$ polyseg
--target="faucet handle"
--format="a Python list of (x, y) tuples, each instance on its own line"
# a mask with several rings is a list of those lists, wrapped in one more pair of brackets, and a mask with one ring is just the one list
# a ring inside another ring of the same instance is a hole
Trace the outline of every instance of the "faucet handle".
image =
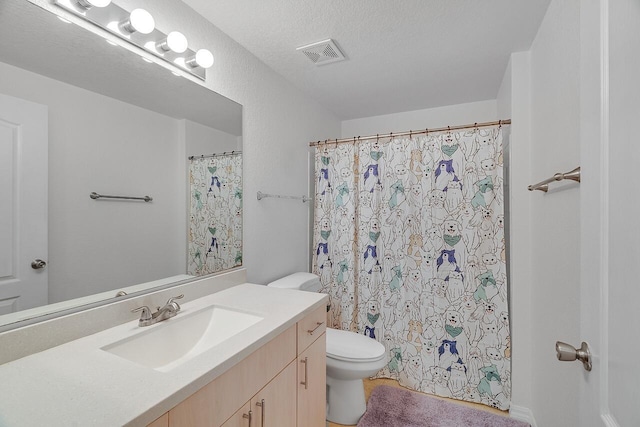
[(146, 321), (152, 319), (152, 315), (150, 310), (148, 306), (142, 306), (135, 309), (131, 310), (131, 312), (135, 312), (142, 311), (141, 318), (140, 316), (140, 321)]
[(184, 294), (180, 294), (180, 295), (173, 297), (172, 297), (167, 301), (166, 305), (171, 305), (172, 303), (175, 307), (177, 312), (179, 309), (180, 311), (180, 306), (175, 301), (175, 300), (184, 298)]

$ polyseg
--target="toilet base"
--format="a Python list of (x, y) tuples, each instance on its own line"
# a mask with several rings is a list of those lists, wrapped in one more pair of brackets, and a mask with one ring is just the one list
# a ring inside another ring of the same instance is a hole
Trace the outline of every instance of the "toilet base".
[(365, 412), (366, 406), (363, 383), (362, 379), (354, 380), (338, 380), (327, 376), (327, 420), (331, 422), (346, 425), (355, 425)]

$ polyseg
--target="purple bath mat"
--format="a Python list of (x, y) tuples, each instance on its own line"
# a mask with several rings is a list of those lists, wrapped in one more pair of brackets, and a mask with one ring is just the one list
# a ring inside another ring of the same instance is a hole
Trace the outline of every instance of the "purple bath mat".
[(529, 427), (529, 424), (503, 416), (427, 396), (396, 387), (381, 385), (373, 390), (367, 404), (367, 410), (358, 423), (356, 427), (499, 427)]

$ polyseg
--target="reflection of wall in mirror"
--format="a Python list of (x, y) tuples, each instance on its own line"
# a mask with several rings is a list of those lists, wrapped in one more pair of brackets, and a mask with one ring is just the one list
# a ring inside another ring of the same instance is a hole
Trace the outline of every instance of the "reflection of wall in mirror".
[(241, 144), (241, 137), (235, 136), (189, 120), (184, 120), (184, 128), (186, 144), (186, 150), (187, 156), (194, 156), (205, 155), (224, 152), (239, 151), (242, 149)]
[[(184, 128), (178, 120), (2, 63), (0, 63), (0, 92), (49, 106), (49, 302), (53, 303), (148, 281), (185, 273), (186, 247), (185, 243), (186, 197), (184, 158), (185, 148), (179, 146), (185, 139)], [(88, 198), (91, 191), (115, 195), (152, 196), (153, 202), (96, 201)]]

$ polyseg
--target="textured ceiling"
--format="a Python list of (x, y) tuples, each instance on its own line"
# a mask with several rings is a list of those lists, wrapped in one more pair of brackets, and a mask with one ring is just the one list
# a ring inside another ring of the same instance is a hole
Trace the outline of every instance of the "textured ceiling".
[[(495, 98), (511, 52), (528, 50), (550, 1), (548, 0), (238, 0), (182, 0), (292, 83), (313, 97), (343, 120)], [(295, 48), (300, 46), (333, 37), (347, 57), (347, 61), (317, 66)]]

